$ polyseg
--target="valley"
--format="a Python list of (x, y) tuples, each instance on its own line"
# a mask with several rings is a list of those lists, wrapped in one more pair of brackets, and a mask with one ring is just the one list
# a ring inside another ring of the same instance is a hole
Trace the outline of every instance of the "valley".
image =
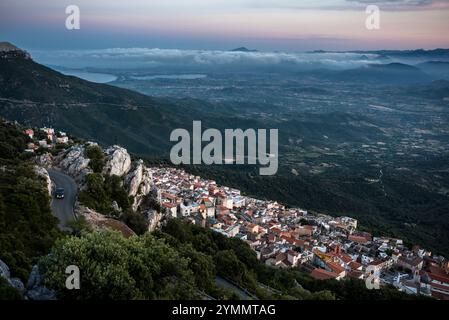
[[(286, 70), (282, 68), (256, 71), (250, 68), (243, 70), (204, 70), (204, 66), (195, 71), (192, 66), (163, 72), (159, 70), (89, 69), (93, 72), (113, 74), (118, 78), (110, 85), (90, 83), (73, 77), (64, 76), (31, 60), (20, 57), (1, 59), (2, 78), (0, 115), (28, 125), (61, 128), (78, 137), (96, 141), (103, 145), (120, 144), (152, 163), (167, 162), (172, 145), (169, 140), (170, 132), (178, 128), (191, 129), (193, 120), (201, 120), (204, 127), (222, 130), (229, 128), (279, 128), (279, 171), (275, 177), (260, 177), (254, 166), (189, 166), (186, 170), (214, 179), (221, 184), (237, 187), (248, 194), (280, 201), (287, 205), (304, 207), (323, 213), (355, 216), (370, 231), (396, 235), (445, 254), (449, 253), (449, 163), (449, 82), (427, 75), (419, 79), (417, 69), (394, 65), (381, 70), (391, 79), (377, 78), (378, 69), (372, 74), (366, 69), (360, 77), (354, 71), (348, 79), (346, 70)], [(203, 77), (178, 77), (182, 74), (207, 76)]]

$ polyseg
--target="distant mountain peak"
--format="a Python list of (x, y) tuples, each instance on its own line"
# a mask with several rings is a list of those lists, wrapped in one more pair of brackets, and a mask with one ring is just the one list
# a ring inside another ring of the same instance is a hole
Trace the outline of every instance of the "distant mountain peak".
[(9, 42), (0, 42), (0, 51), (4, 52), (5, 51), (15, 51), (22, 50), (17, 47)]
[(407, 64), (396, 62), (392, 62), (394, 63), (380, 64), (368, 64), (368, 67), (373, 68), (381, 69), (387, 71), (387, 70), (398, 71), (417, 71), (420, 69), (413, 66)]
[(258, 50), (253, 49), (249, 49), (245, 47), (238, 47), (240, 48), (236, 48), (229, 51), (234, 52), (258, 52)]
[(449, 62), (447, 61), (442, 61), (434, 60), (430, 60), (432, 61), (428, 61), (418, 64), (419, 65), (428, 65), (441, 66), (445, 66), (449, 65)]
[(6, 42), (0, 42), (0, 57), (5, 58), (9, 58), (16, 57), (20, 56), (28, 59), (31, 58), (30, 54), (26, 51), (17, 47), (9, 42), (4, 41)]

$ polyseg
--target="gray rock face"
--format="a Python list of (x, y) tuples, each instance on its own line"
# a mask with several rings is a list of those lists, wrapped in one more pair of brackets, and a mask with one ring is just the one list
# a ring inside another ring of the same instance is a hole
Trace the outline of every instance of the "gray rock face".
[(46, 153), (36, 157), (35, 162), (40, 166), (46, 168), (51, 168), (53, 165), (53, 161), (54, 161), (53, 157), (50, 153)]
[(25, 287), (21, 280), (18, 278), (10, 278), (11, 274), (9, 268), (6, 264), (6, 263), (1, 260), (0, 261), (0, 277), (2, 277), (6, 279), (9, 284), (10, 285), (16, 289), (23, 295), (25, 291)]
[(7, 265), (1, 259), (0, 262), (0, 277), (1, 277), (9, 279), (9, 278), (11, 275), (11, 274)]
[(107, 158), (104, 168), (103, 172), (104, 174), (122, 176), (128, 173), (131, 167), (131, 158), (126, 149), (116, 145), (110, 147), (105, 151)]
[(138, 160), (134, 167), (128, 174), (125, 178), (125, 185), (128, 191), (128, 195), (134, 197), (133, 210), (137, 210), (143, 199), (147, 195), (151, 192), (153, 186), (153, 182), (152, 175), (149, 169), (145, 167), (145, 166), (142, 160)]
[(118, 203), (114, 200), (112, 203), (112, 208), (116, 211), (120, 212), (123, 210), (119, 207)]
[(42, 277), (40, 273), (37, 265), (34, 265), (28, 279), (26, 297), (32, 300), (56, 300), (56, 293), (52, 290), (49, 289), (42, 285), (41, 286)]
[(46, 183), (46, 187), (50, 196), (52, 195), (52, 183), (49, 175), (47, 170), (44, 168), (39, 166), (35, 166), (35, 170), (36, 174), (44, 179)]
[(33, 265), (32, 269), (28, 278), (27, 284), (27, 288), (29, 288), (30, 289), (39, 285), (41, 281), (41, 276), (37, 265)]
[(9, 279), (10, 277), (10, 271), (8, 266), (1, 260), (0, 261), (0, 277), (5, 277), (3, 278)]
[(149, 209), (151, 210), (146, 211), (145, 214), (147, 218), (148, 223), (149, 223), (148, 227), (148, 231), (151, 232), (155, 230), (158, 226), (160, 221), (161, 221), (162, 215), (155, 210)]
[(28, 299), (33, 300), (56, 300), (56, 295), (54, 291), (47, 288), (43, 286), (39, 286), (27, 291), (26, 295)]
[(101, 214), (84, 206), (83, 207), (78, 201), (75, 207), (76, 216), (80, 217), (84, 217), (91, 228), (98, 230), (110, 229), (115, 230), (121, 232), (123, 236), (128, 237), (135, 235), (134, 231), (131, 230), (127, 225), (120, 221), (114, 219), (108, 218)]
[(140, 185), (142, 181), (143, 175), (144, 166), (142, 160), (139, 160), (125, 178), (125, 185), (127, 186), (128, 190), (128, 195), (131, 196), (136, 196), (137, 193)]
[(93, 172), (89, 166), (90, 159), (85, 156), (85, 148), (80, 145), (76, 145), (69, 149), (67, 153), (63, 156), (61, 161), (59, 162), (59, 166), (66, 172), (77, 180), (81, 180), (86, 175)]
[(24, 285), (22, 281), (18, 278), (11, 278), (10, 280), (9, 278), (9, 283), (23, 295), (24, 294), (26, 290)]

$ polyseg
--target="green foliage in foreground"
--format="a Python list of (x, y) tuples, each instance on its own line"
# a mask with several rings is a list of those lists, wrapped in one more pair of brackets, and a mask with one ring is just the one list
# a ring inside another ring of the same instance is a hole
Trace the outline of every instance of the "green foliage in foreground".
[(148, 231), (148, 224), (147, 220), (143, 214), (136, 212), (135, 212), (130, 209), (129, 209), (122, 213), (120, 220), (124, 222), (127, 226), (133, 230), (136, 234), (141, 235)]
[(20, 292), (9, 284), (5, 278), (1, 277), (0, 278), (0, 301), (3, 300), (21, 300), (22, 296)]
[[(61, 299), (196, 299), (211, 296), (217, 299), (238, 299), (242, 297), (240, 293), (230, 288), (223, 288), (216, 281), (217, 275), (248, 291), (250, 295), (263, 299), (331, 300), (338, 299), (352, 300), (357, 299), (397, 299), (412, 298), (392, 288), (371, 291), (366, 289), (363, 282), (358, 280), (336, 281), (316, 281), (297, 269), (276, 269), (266, 266), (258, 261), (253, 250), (244, 242), (237, 239), (228, 238), (209, 230), (187, 224), (176, 219), (169, 221), (165, 228), (150, 234), (125, 238), (119, 233), (110, 231), (94, 232), (82, 232), (81, 237), (68, 237), (57, 241), (50, 254), (42, 259), (39, 264), (46, 286), (55, 290)], [(66, 290), (65, 285), (66, 277), (65, 268), (70, 265), (76, 265), (80, 268), (81, 290)]]
[[(106, 231), (100, 232), (88, 233), (79, 238), (75, 237), (66, 238), (57, 242), (50, 255), (42, 259), (39, 265), (45, 279), (45, 284), (50, 288), (56, 289), (60, 298), (67, 299), (188, 299), (198, 297), (192, 284), (193, 275), (188, 266), (188, 261), (180, 256), (179, 253), (161, 240), (155, 238), (149, 234), (141, 237), (132, 237), (127, 239), (115, 232)], [(65, 269), (69, 265), (75, 265), (79, 267), (81, 274), (81, 290), (66, 290), (65, 285), (66, 278)]]
[[(210, 257), (195, 250), (188, 244), (182, 246), (182, 252), (163, 240), (148, 233), (142, 236), (134, 236), (130, 238), (125, 238), (119, 233), (110, 231), (100, 232), (83, 232), (80, 237), (69, 237), (59, 240), (55, 245), (49, 255), (41, 259), (39, 266), (46, 286), (55, 290), (61, 299), (197, 299), (205, 298), (205, 292), (219, 299), (238, 298), (232, 293), (215, 285), (215, 267), (214, 262)], [(80, 282), (81, 290), (67, 290), (65, 286), (66, 277), (65, 268), (70, 265), (77, 265), (80, 270)]]

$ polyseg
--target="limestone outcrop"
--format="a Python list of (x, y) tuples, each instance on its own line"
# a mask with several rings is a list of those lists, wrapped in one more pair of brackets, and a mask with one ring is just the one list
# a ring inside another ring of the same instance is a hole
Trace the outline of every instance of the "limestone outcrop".
[(105, 151), (106, 155), (106, 161), (103, 172), (104, 174), (122, 176), (128, 173), (131, 168), (131, 158), (127, 150), (119, 146), (115, 145), (110, 147)]
[(58, 164), (60, 168), (75, 179), (75, 180), (80, 181), (88, 174), (93, 172), (89, 165), (90, 160), (85, 154), (85, 150), (84, 146), (80, 145), (76, 145), (72, 147), (66, 152), (62, 155)]
[(134, 197), (133, 210), (136, 211), (142, 202), (145, 196), (150, 193), (153, 187), (153, 182), (152, 175), (150, 171), (144, 164), (142, 160), (138, 160), (135, 164), (131, 170), (125, 178), (124, 182), (126, 187), (128, 191), (128, 195)]

